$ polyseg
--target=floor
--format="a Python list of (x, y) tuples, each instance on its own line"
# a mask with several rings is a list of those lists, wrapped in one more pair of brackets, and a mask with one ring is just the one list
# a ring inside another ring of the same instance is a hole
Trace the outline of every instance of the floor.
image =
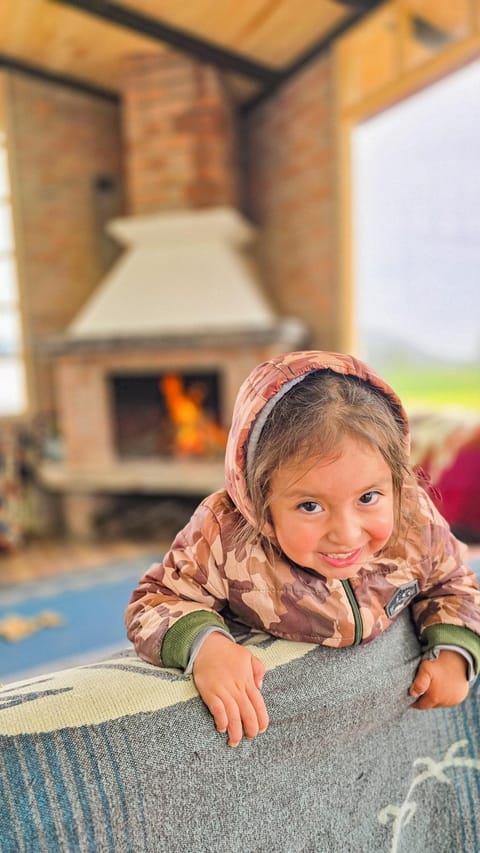
[(147, 553), (162, 555), (170, 544), (160, 540), (138, 541), (116, 541), (99, 543), (74, 541), (41, 541), (29, 542), (17, 553), (9, 555), (0, 555), (0, 585), (11, 585), (17, 583), (55, 576), (79, 569), (92, 570), (100, 565), (117, 560), (124, 560)]

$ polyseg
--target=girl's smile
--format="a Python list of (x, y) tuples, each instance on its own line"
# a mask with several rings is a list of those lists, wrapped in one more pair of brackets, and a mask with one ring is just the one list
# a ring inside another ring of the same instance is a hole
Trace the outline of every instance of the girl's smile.
[(383, 548), (392, 534), (394, 525), (394, 508), (392, 476), (389, 467), (376, 447), (351, 437), (345, 437), (339, 445), (338, 453), (326, 459), (306, 459), (300, 467), (292, 463), (279, 468), (272, 477), (270, 511), (274, 534), (285, 555), (297, 564), (313, 569), (326, 578), (346, 579), (357, 574), (359, 568)]

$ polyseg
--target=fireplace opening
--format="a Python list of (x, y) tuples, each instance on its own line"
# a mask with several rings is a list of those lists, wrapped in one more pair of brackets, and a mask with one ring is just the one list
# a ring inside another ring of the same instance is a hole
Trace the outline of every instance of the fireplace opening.
[(104, 496), (99, 506), (92, 513), (91, 523), (94, 534), (100, 541), (118, 541), (119, 539), (135, 541), (155, 541), (163, 543), (167, 549), (175, 536), (187, 523), (199, 502), (199, 496), (166, 493), (162, 496), (132, 493), (130, 494)]
[(218, 458), (224, 454), (227, 432), (222, 423), (221, 388), (221, 375), (217, 372), (162, 372), (138, 375), (130, 374), (119, 374), (110, 376), (115, 445), (118, 456), (124, 459), (160, 457), (165, 458), (185, 458), (192, 457), (204, 459)]

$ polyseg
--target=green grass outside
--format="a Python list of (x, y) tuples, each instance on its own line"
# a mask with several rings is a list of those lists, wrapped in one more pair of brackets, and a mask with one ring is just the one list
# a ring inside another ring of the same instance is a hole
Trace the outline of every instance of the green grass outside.
[(382, 374), (399, 395), (407, 410), (423, 408), (429, 409), (456, 408), (462, 408), (480, 412), (480, 366), (460, 366), (414, 368), (403, 367), (387, 369)]

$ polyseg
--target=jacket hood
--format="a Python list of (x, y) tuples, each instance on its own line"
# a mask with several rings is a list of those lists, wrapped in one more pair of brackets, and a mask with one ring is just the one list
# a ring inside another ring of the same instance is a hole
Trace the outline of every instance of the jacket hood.
[(391, 401), (392, 407), (403, 421), (406, 442), (409, 446), (409, 432), (408, 419), (400, 400), (392, 388), (364, 363), (350, 355), (319, 351), (300, 351), (280, 355), (257, 366), (246, 379), (241, 386), (235, 403), (225, 456), (225, 483), (227, 491), (237, 508), (252, 526), (256, 526), (255, 516), (248, 494), (246, 478), (247, 467), (252, 460), (260, 434), (267, 417), (281, 397), (294, 385), (300, 382), (310, 373), (328, 369), (340, 374), (356, 376), (381, 390)]

